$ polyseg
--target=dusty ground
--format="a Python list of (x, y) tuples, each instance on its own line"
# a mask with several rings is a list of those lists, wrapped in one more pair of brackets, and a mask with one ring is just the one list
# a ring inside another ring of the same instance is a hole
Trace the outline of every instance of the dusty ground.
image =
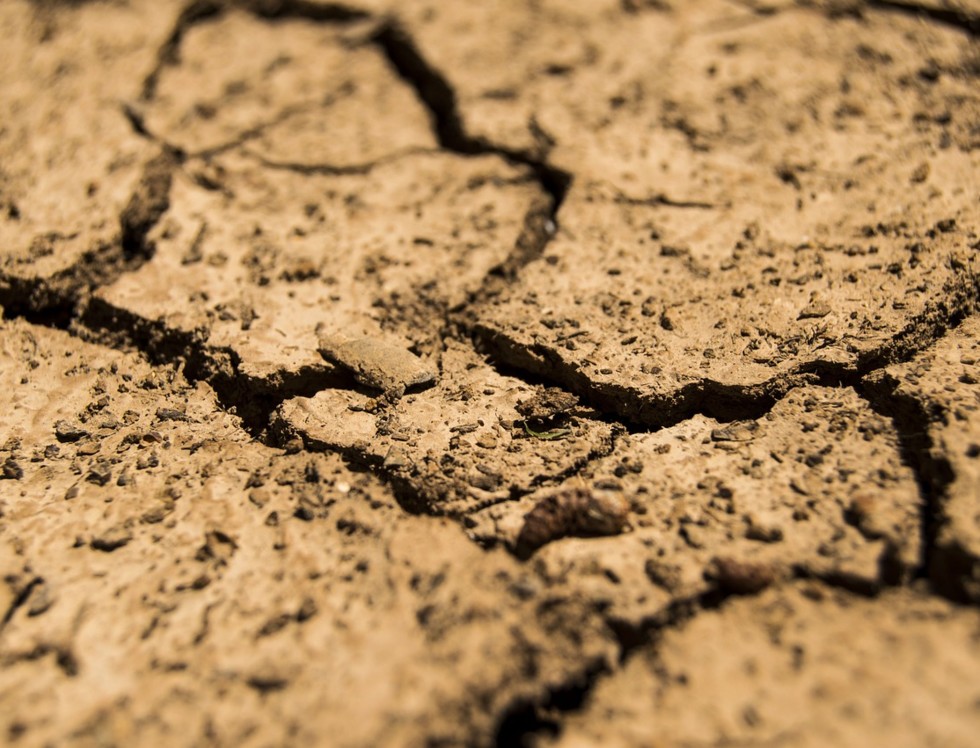
[(648, 0), (328, 3), (317, 0), (7, 0), (0, 7), (0, 386), (6, 394), (0, 421), (0, 743), (15, 745), (973, 746), (980, 729), (980, 2), (960, 0)]

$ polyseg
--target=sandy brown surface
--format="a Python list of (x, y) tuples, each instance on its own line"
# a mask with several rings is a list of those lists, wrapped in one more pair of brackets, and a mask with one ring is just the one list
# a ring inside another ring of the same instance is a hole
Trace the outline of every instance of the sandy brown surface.
[(0, 745), (457, 746), (977, 745), (980, 718), (980, 3), (964, 0), (620, 0), (463, 3), (293, 0), (11, 0), (0, 5), (0, 389)]

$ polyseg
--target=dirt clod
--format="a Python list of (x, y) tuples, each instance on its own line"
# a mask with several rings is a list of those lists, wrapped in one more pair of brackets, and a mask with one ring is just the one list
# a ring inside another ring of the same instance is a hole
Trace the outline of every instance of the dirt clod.
[(628, 524), (629, 503), (621, 493), (605, 490), (596, 490), (585, 488), (573, 488), (554, 493), (542, 499), (525, 515), (523, 524), (515, 544), (515, 551), (519, 558), (528, 558), (534, 551), (550, 542), (569, 536), (585, 536), (614, 535), (623, 531)]
[(343, 340), (320, 334), (318, 350), (325, 358), (349, 370), (358, 382), (368, 387), (379, 390), (389, 397), (400, 398), (408, 388), (430, 385), (435, 381), (437, 374), (434, 368), (410, 352), (390, 343), (378, 339), (367, 337), (350, 340)]

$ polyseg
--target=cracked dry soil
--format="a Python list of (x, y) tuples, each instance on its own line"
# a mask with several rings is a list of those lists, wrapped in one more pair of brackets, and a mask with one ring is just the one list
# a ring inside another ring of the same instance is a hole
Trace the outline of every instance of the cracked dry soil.
[(290, 0), (9, 0), (0, 5), (0, 296), (0, 743), (12, 745), (975, 746), (980, 726), (980, 4), (972, 0), (526, 0), (468, 3)]

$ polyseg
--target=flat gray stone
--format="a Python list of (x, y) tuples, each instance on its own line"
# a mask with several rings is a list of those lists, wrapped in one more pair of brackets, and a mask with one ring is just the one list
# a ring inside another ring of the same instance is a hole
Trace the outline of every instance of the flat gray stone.
[(350, 371), (358, 382), (366, 386), (380, 390), (389, 398), (400, 398), (408, 388), (434, 384), (438, 372), (433, 366), (404, 348), (381, 339), (366, 337), (347, 340), (333, 336), (320, 335), (318, 339), (318, 351), (327, 359)]

